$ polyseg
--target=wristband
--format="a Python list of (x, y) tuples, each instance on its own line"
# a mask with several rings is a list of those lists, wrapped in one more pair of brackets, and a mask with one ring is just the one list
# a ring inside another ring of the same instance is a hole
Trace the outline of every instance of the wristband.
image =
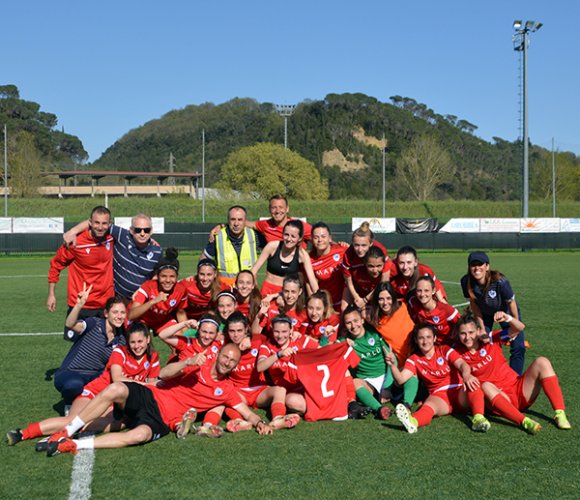
[(282, 356), (282, 351), (278, 351), (276, 354), (276, 355), (279, 360)]

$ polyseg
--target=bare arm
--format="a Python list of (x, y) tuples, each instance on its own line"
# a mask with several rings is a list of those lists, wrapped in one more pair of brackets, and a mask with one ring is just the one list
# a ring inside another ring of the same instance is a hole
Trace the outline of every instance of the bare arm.
[(170, 363), (162, 368), (159, 375), (159, 379), (165, 380), (173, 378), (183, 373), (187, 367), (195, 366), (199, 366), (203, 365), (206, 361), (206, 357), (204, 353), (199, 353), (195, 355), (182, 361)]
[(292, 355), (294, 352), (293, 348), (289, 347), (281, 350), (271, 355), (266, 357), (262, 356), (262, 357), (258, 359), (256, 366), (257, 372), (263, 372), (267, 370), (279, 359), (283, 357)]
[(462, 359), (457, 359), (453, 364), (460, 372), (462, 376), (464, 383), (463, 383), (465, 390), (473, 391), (479, 387), (480, 383), (478, 379), (473, 375), (471, 371), (471, 367)]
[(268, 258), (272, 255), (279, 243), (278, 241), (274, 241), (269, 243), (265, 246), (258, 259), (252, 268), (251, 271), (257, 279), (257, 274)]
[(304, 248), (299, 247), (299, 258), (304, 268), (308, 281), (310, 288), (313, 293), (319, 290), (318, 282), (314, 273), (310, 256)]
[(475, 300), (476, 299), (470, 299), (470, 307), (476, 320), (479, 327), (485, 331), (485, 326), (483, 322), (481, 311)]
[(397, 361), (395, 355), (391, 352), (384, 352), (385, 360), (390, 368), (394, 378), (397, 383), (401, 386), (405, 384), (408, 380), (415, 375), (409, 370), (405, 368), (400, 371), (397, 365)]
[(76, 236), (83, 232), (89, 228), (89, 220), (85, 220), (72, 227), (71, 229), (63, 234), (63, 240), (66, 247), (72, 247), (76, 246)]
[(56, 294), (55, 296), (56, 283), (49, 283), (48, 291), (47, 304), (47, 308), (49, 312), (54, 312), (56, 309)]
[(233, 408), (240, 413), (243, 419), (251, 423), (254, 428), (255, 428), (257, 433), (261, 435), (269, 435), (273, 433), (271, 427), (249, 408), (244, 402), (240, 404)]
[(195, 320), (187, 320), (168, 327), (159, 332), (159, 338), (170, 346), (175, 347), (177, 346), (178, 340), (175, 336), (184, 328), (197, 328), (198, 322)]
[[(494, 321), (501, 323), (508, 323), (509, 325), (508, 333), (512, 339), (516, 337), (519, 333), (525, 329), (525, 325), (516, 317), (502, 311), (497, 311), (494, 316)], [(517, 305), (516, 307), (516, 314), (517, 312)]]
[(70, 312), (65, 321), (66, 328), (71, 329), (77, 333), (81, 333), (84, 328), (83, 323), (78, 321), (78, 317), (81, 310), (84, 306), (92, 289), (92, 285), (91, 284), (87, 290), (86, 283), (83, 283), (83, 290), (79, 292), (77, 297), (77, 301), (75, 305)]
[(156, 304), (167, 300), (168, 294), (164, 292), (159, 292), (158, 295), (142, 304), (131, 303), (128, 313), (128, 320), (134, 320), (139, 318), (148, 311)]

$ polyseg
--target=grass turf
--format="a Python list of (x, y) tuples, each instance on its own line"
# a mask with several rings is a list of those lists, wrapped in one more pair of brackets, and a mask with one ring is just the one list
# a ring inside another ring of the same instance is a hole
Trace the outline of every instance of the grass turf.
[[(191, 437), (181, 442), (170, 436), (149, 445), (121, 450), (97, 450), (92, 487), (93, 498), (135, 498), (160, 494), (168, 498), (205, 497), (298, 497), (342, 498), (355, 495), (375, 498), (393, 494), (415, 497), (550, 497), (571, 498), (579, 497), (578, 374), (575, 351), (580, 347), (579, 335), (574, 313), (577, 308), (575, 281), (578, 254), (566, 253), (533, 254), (491, 253), (493, 267), (502, 270), (509, 278), (517, 295), (532, 348), (527, 354), (526, 365), (539, 355), (550, 357), (559, 376), (574, 430), (566, 432), (557, 430), (551, 420), (553, 411), (543, 394), (528, 413), (544, 427), (538, 436), (529, 436), (508, 422), (492, 418), (492, 429), (485, 435), (470, 432), (467, 418), (441, 417), (412, 437), (405, 433), (394, 417), (384, 424), (369, 417), (363, 421), (302, 423), (293, 431), (280, 431), (270, 437), (261, 437), (252, 432), (224, 436), (220, 441)], [(5, 379), (0, 394), (2, 409), (0, 421), (3, 431), (55, 414), (52, 406), (60, 400), (50, 378), (70, 346), (59, 337), (0, 337)], [(0, 300), (3, 305), (0, 332), (60, 332), (66, 307), (64, 279), (57, 287), (59, 305), (56, 314), (45, 312), (47, 258), (0, 258)], [(24, 442), (12, 448), (0, 445), (0, 498), (62, 498), (68, 495), (73, 456), (60, 456), (50, 460), (34, 452), (34, 442)], [(466, 254), (425, 254), (423, 259), (444, 280), (451, 303), (464, 303), (458, 282), (466, 267)], [(194, 257), (182, 258), (182, 270), (194, 269)], [(157, 343), (164, 361), (168, 352)]]

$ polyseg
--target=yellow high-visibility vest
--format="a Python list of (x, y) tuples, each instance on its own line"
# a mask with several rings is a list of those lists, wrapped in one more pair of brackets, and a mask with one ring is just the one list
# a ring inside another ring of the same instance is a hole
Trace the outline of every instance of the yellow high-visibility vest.
[(256, 236), (253, 229), (249, 228), (244, 229), (243, 241), (240, 255), (238, 255), (227, 234), (225, 226), (219, 232), (216, 237), (216, 254), (217, 266), (221, 276), (228, 278), (233, 278), (242, 270), (251, 269), (257, 260), (257, 251)]

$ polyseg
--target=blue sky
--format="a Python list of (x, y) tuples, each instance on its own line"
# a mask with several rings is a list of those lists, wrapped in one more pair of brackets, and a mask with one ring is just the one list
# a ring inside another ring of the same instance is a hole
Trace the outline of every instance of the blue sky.
[(205, 102), (221, 103), (235, 97), (250, 97), (262, 102), (292, 104), (307, 99), (322, 99), (327, 93), (362, 92), (387, 103), (392, 95), (410, 96), (442, 114), (453, 114), (478, 126), (476, 134), (488, 140), (495, 135), (511, 141), (518, 137), (518, 54), (512, 50), (513, 19), (541, 21), (545, 25), (533, 35), (529, 52), (529, 135), (533, 143), (549, 148), (553, 136), (558, 149), (580, 153), (580, 39), (576, 28), (580, 20), (580, 3), (572, 1), (441, 0), (379, 1), (216, 1), (212, 2), (128, 0), (102, 0), (98, 2), (22, 0), (1, 6), (3, 47), (0, 62), (0, 84), (17, 84), (22, 98), (40, 103), (44, 111), (55, 113), (65, 130), (80, 137), (92, 161), (127, 132), (174, 109)]

